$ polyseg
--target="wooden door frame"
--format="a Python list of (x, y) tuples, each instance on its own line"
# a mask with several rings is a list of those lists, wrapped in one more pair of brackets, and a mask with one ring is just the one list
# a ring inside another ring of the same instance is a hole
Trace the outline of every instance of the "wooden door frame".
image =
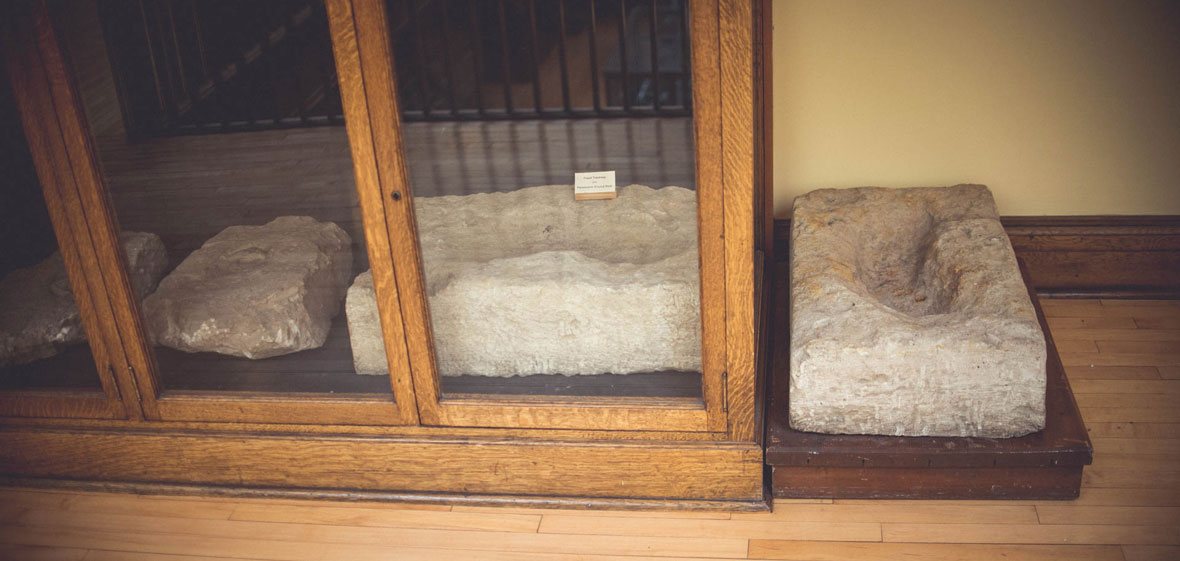
[[(404, 353), (400, 331), (387, 338), (386, 346), (391, 365), (392, 400), (384, 396), (362, 397), (301, 396), (272, 392), (170, 392), (162, 395), (156, 365), (126, 271), (126, 260), (118, 240), (119, 229), (115, 210), (108, 196), (77, 88), (45, 1), (39, 0), (21, 11), (22, 17), (7, 26), (6, 52), (20, 53), (19, 66), (12, 71), (23, 120), (39, 141), (32, 151), (50, 204), (61, 247), (71, 269), (80, 308), (97, 310), (97, 319), (87, 324), (101, 374), (112, 375), (118, 384), (103, 383), (108, 396), (126, 396), (118, 416), (155, 421), (192, 421), (258, 423), (354, 425), (393, 425), (417, 423), (417, 413), (406, 369), (395, 366)], [(370, 257), (375, 266), (388, 261), (388, 244), (382, 218), (372, 216), (374, 186), (357, 178)], [(399, 317), (387, 318), (389, 296), (375, 271), (383, 328), (400, 327)], [(69, 416), (69, 411), (56, 406), (51, 416)], [(58, 198), (50, 197), (49, 185), (64, 193)], [(94, 345), (95, 333), (101, 334), (102, 346)]]
[[(567, 398), (532, 396), (441, 396), (418, 244), (413, 201), (402, 144), (396, 80), (387, 18), (382, 0), (327, 0), (335, 47), (338, 51), (356, 41), (358, 68), (345, 68), (350, 59), (337, 52), (342, 91), (351, 139), (354, 125), (368, 129), (354, 134), (372, 139), (383, 196), (384, 212), (393, 251), (393, 268), (420, 419), (426, 425), (484, 427), (705, 432), (727, 434), (733, 441), (754, 439), (754, 236), (753, 195), (754, 165), (753, 12), (745, 0), (693, 0), (691, 9), (693, 84), (701, 280), (703, 399)], [(344, 79), (345, 71), (363, 75), (363, 80)], [(359, 124), (354, 115), (368, 117)]]
[(45, 35), (37, 29), (44, 12), (33, 6), (15, 5), (4, 8), (3, 49), (14, 97), (20, 110), (21, 120), (58, 245), (93, 357), (101, 390), (21, 390), (0, 392), (0, 415), (18, 417), (39, 417), (141, 419), (143, 414), (134, 400), (124, 400), (123, 395), (132, 395), (134, 383), (114, 366), (123, 363), (121, 346), (112, 331), (114, 316), (103, 295), (105, 288), (104, 279), (87, 274), (99, 260), (91, 244), (79, 197), (85, 174), (74, 167), (66, 122), (57, 115), (57, 108), (61, 100), (51, 94), (54, 82), (60, 82), (62, 76), (52, 53), (44, 53)]

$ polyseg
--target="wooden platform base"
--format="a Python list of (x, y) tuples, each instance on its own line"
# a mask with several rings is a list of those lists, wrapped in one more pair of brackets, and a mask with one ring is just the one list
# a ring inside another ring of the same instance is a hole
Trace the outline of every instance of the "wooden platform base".
[[(782, 498), (989, 499), (1070, 499), (1079, 496), (1083, 466), (1091, 464), (1092, 447), (1036, 295), (1030, 292), (1047, 342), (1047, 365), (1046, 428), (1040, 432), (1013, 439), (913, 437), (890, 437), (859, 435), (828, 435), (791, 430), (788, 423), (789, 347), (783, 336), (776, 346), (773, 366), (766, 461), (771, 470), (773, 497)], [(783, 262), (778, 278), (774, 334), (788, 334), (789, 295), (786, 285), (789, 275)]]

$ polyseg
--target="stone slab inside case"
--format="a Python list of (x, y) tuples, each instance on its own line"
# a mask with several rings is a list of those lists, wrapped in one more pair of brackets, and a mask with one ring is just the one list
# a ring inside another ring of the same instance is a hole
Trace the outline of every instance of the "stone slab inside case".
[[(574, 201), (572, 186), (536, 186), (509, 192), (417, 198), (415, 202), (430, 313), (441, 375), (513, 376), (539, 374), (622, 374), (671, 370), (700, 371), (700, 320), (695, 191), (672, 186), (655, 189), (640, 185), (624, 186), (615, 200)], [(387, 370), (380, 339), (371, 276), (359, 275), (349, 292), (347, 309), (354, 360), (358, 373), (381, 374)]]

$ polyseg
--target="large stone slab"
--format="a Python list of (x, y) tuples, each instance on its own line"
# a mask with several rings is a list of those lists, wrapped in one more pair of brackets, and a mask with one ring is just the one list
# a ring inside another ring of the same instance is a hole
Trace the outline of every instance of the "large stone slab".
[[(438, 367), (442, 375), (621, 374), (667, 370), (700, 370), (699, 284), (695, 192), (677, 187), (652, 188), (633, 185), (621, 188), (615, 200), (574, 201), (571, 186), (539, 186), (503, 193), (417, 198), (415, 204)], [(373, 319), (354, 320), (354, 307), (349, 303), (349, 321), (357, 372), (374, 367), (386, 368), (378, 331), (352, 328)], [(363, 287), (371, 301), (370, 280), (358, 278), (353, 290)], [(376, 305), (356, 306), (358, 319)]]
[(1009, 241), (1001, 225), (991, 192), (977, 184), (942, 188), (897, 189), (867, 188), (814, 191), (795, 199), (791, 243), (791, 296), (790, 425), (797, 430), (838, 434), (1009, 437), (1040, 431), (1045, 421), (1045, 343)]
[[(65, 347), (83, 342), (87, 339), (71, 288), (65, 265), (59, 252), (36, 265), (11, 272), (0, 280), (0, 368), (28, 363), (55, 355)], [(154, 289), (168, 263), (167, 253), (160, 238), (156, 234), (136, 232), (122, 232), (120, 239), (128, 264), (128, 271), (134, 292), (141, 299)]]
[(352, 268), (351, 237), (337, 225), (304, 216), (284, 216), (262, 226), (230, 226), (208, 240), (161, 281), (156, 292), (144, 300), (143, 311), (148, 332), (156, 343), (189, 352), (212, 352), (254, 359), (266, 358), (319, 347), (325, 342), (333, 318), (339, 313)]

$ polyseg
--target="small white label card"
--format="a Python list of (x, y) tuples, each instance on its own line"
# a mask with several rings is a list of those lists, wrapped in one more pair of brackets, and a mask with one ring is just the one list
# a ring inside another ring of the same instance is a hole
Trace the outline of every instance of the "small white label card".
[(617, 197), (615, 181), (615, 171), (610, 171), (574, 173), (575, 187), (574, 192), (575, 200), (612, 199)]

